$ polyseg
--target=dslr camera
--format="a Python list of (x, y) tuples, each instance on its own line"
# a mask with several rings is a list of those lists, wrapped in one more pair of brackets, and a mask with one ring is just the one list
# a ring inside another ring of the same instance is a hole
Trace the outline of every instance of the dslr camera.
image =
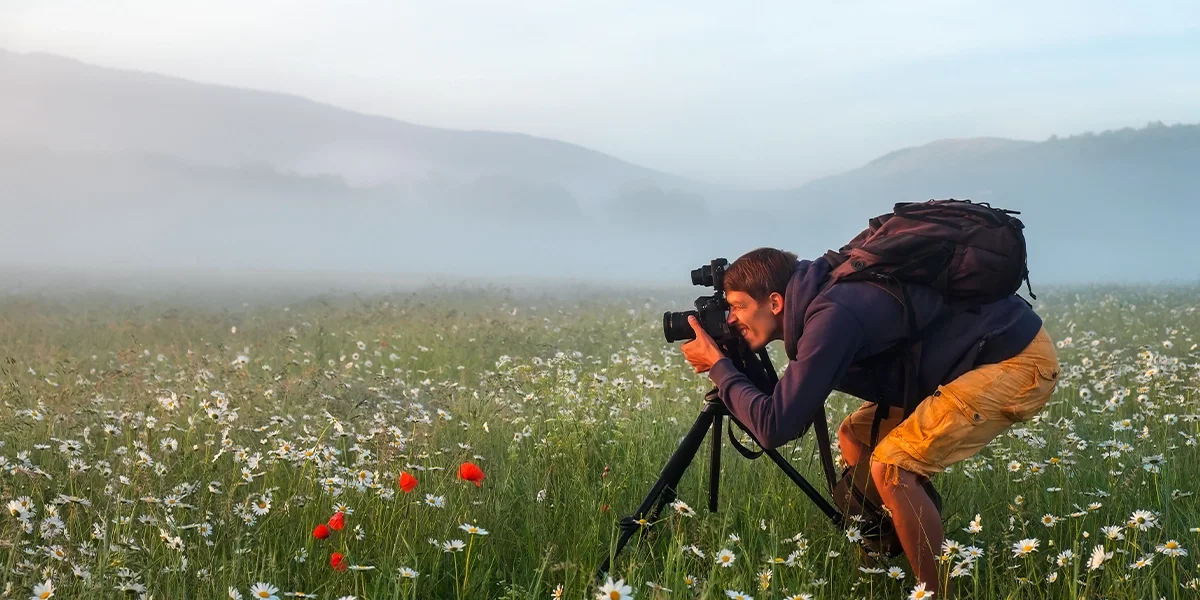
[(696, 335), (687, 320), (689, 316), (695, 316), (703, 329), (718, 345), (725, 346), (739, 337), (727, 324), (729, 306), (725, 298), (724, 285), (724, 275), (728, 262), (725, 258), (715, 258), (708, 264), (691, 271), (691, 280), (693, 285), (713, 287), (715, 291), (712, 295), (698, 297), (694, 303), (696, 309), (682, 312), (665, 312), (663, 318), (663, 328), (666, 341), (670, 343), (695, 339)]

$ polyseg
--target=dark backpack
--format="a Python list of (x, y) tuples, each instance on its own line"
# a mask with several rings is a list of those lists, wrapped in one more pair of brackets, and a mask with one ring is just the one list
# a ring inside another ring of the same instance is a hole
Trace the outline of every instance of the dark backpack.
[(964, 200), (947, 199), (896, 203), (893, 212), (870, 219), (869, 226), (838, 251), (828, 251), (825, 257), (832, 267), (830, 281), (876, 280), (888, 283), (909, 282), (930, 286), (943, 293), (954, 303), (961, 305), (981, 304), (1001, 299), (1019, 291), (1022, 280), (1028, 285), (1027, 249), (1023, 232), (1024, 224), (1015, 216), (1018, 212)]

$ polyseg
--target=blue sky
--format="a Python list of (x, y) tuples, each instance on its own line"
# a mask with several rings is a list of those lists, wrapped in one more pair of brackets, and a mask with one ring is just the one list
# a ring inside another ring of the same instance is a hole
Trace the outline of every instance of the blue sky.
[(642, 165), (718, 183), (763, 188), (796, 185), (813, 177), (854, 168), (888, 151), (950, 137), (993, 136), (1029, 139), (1161, 122), (1200, 123), (1200, 2), (950, 2), (933, 0), (812, 2), (595, 1), (413, 2), (354, 0), (344, 2), (211, 0), (207, 2), (4, 0), (0, 4), (0, 47), (20, 51), (49, 51), (104, 65), (160, 72), (196, 80), (292, 93), (356, 110), (439, 127), (515, 131), (577, 143)]

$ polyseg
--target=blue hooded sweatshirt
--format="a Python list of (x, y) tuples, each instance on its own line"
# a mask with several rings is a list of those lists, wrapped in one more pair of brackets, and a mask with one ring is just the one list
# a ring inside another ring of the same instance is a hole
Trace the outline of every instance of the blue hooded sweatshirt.
[[(892, 348), (907, 335), (903, 304), (887, 290), (871, 282), (839, 282), (821, 290), (831, 268), (824, 258), (798, 261), (784, 294), (783, 340), (789, 361), (772, 394), (764, 394), (724, 356), (708, 372), (731, 414), (739, 420), (765, 448), (776, 448), (799, 436), (816, 415), (834, 389), (867, 400), (903, 407), (903, 366), (900, 360), (885, 361), (869, 369), (867, 360)], [(1030, 343), (1042, 327), (1042, 320), (1018, 294), (968, 311), (955, 312), (937, 291), (926, 286), (905, 284), (919, 328), (931, 324), (921, 335), (922, 348), (917, 380), (918, 397), (923, 398), (977, 365), (1000, 362), (1017, 354)]]

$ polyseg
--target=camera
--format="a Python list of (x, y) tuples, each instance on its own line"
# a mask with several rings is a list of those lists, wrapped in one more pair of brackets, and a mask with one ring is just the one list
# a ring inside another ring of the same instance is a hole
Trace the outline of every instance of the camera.
[(724, 275), (728, 262), (725, 258), (716, 258), (709, 263), (691, 271), (691, 280), (693, 285), (713, 287), (715, 291), (711, 296), (699, 296), (695, 301), (695, 310), (676, 312), (666, 311), (663, 317), (663, 328), (667, 343), (696, 339), (695, 333), (687, 320), (689, 316), (696, 316), (703, 330), (719, 344), (730, 341), (735, 334), (728, 326), (727, 321), (729, 306), (725, 298), (724, 287)]

